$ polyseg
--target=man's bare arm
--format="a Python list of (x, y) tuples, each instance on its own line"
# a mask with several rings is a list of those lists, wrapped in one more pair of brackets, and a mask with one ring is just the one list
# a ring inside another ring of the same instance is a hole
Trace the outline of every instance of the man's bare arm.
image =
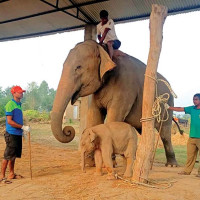
[(102, 44), (107, 34), (110, 29), (111, 28), (105, 28), (104, 32), (99, 42), (101, 44)]
[(184, 112), (184, 107), (171, 107), (171, 106), (167, 109), (179, 112)]
[(13, 127), (18, 128), (22, 128), (23, 125), (21, 125), (17, 123), (14, 121), (13, 122), (12, 116), (7, 116), (6, 115), (8, 124), (12, 126)]

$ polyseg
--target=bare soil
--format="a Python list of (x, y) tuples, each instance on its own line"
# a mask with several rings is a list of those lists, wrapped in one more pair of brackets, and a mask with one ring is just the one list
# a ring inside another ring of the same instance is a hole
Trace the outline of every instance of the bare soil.
[[(16, 160), (16, 173), (23, 175), (24, 179), (16, 179), (10, 184), (6, 184), (0, 183), (0, 199), (5, 200), (35, 200), (60, 200), (64, 199), (101, 200), (107, 199), (112, 200), (116, 199), (125, 200), (174, 200), (184, 200), (199, 199), (200, 193), (200, 178), (195, 177), (198, 169), (194, 169), (191, 175), (178, 175), (178, 172), (182, 170), (182, 167), (173, 168), (164, 166), (164, 163), (155, 163), (149, 177), (151, 180), (155, 181), (155, 185), (159, 188), (153, 188), (137, 185), (132, 185), (124, 180), (106, 180), (106, 171), (104, 175), (99, 177), (94, 175), (95, 168), (86, 168), (86, 173), (82, 173), (80, 169), (80, 154), (76, 147), (65, 144), (65, 146), (53, 145), (43, 142), (43, 138), (31, 142), (32, 169), (33, 179), (30, 178), (29, 151), (28, 141), (27, 140), (23, 142), (23, 153), (22, 158)], [(120, 177), (124, 171), (123, 163), (121, 157), (117, 157), (118, 166), (116, 169)], [(5, 144), (4, 139), (2, 134), (0, 134), (0, 162), (2, 161)], [(167, 186), (171, 186), (167, 189), (162, 189)], [(53, 136), (51, 139), (54, 140)]]

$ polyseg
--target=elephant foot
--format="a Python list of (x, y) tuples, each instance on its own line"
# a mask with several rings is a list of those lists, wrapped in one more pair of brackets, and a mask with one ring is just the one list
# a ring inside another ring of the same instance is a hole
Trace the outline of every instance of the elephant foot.
[(85, 160), (85, 166), (90, 167), (95, 167), (95, 162), (93, 158), (89, 157), (88, 156)]
[(129, 173), (125, 172), (123, 176), (124, 178), (128, 178), (132, 177), (132, 173), (128, 172)]
[(97, 176), (102, 176), (102, 170), (99, 168), (97, 168), (95, 173), (93, 173)]
[(167, 167), (169, 166), (174, 167), (178, 167), (179, 166), (177, 162), (176, 163), (176, 159), (175, 161), (166, 161), (168, 162), (164, 165)]
[(107, 180), (115, 180), (116, 178), (116, 176), (112, 173), (113, 174), (108, 174), (107, 176)]
[(103, 175), (102, 172), (95, 172), (94, 175), (97, 176), (102, 176)]

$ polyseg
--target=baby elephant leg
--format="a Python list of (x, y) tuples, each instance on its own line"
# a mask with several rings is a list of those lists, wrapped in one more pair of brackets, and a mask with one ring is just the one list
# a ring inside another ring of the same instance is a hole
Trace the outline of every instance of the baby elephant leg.
[(103, 163), (101, 150), (100, 149), (96, 149), (98, 150), (95, 150), (94, 156), (95, 160), (96, 170), (96, 175), (102, 175), (102, 163)]
[(133, 140), (130, 140), (127, 147), (126, 151), (124, 152), (124, 156), (126, 160), (126, 169), (124, 175), (124, 177), (131, 177), (132, 175), (132, 170), (133, 170), (132, 168), (135, 157), (136, 149), (135, 151), (136, 147), (134, 146), (135, 144)]
[(111, 180), (114, 179), (115, 179), (115, 174), (113, 166), (112, 157), (112, 151), (108, 148), (106, 149), (102, 149), (102, 152), (103, 162), (108, 173), (107, 179)]

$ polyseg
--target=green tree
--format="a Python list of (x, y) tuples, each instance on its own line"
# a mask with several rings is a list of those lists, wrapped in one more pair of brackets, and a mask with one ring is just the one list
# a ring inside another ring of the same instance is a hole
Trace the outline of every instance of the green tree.
[(38, 92), (38, 87), (36, 82), (32, 82), (30, 83), (29, 83), (25, 94), (24, 97), (23, 102), (22, 100), (23, 105), (23, 109), (26, 110), (38, 110), (40, 103), (40, 96)]

